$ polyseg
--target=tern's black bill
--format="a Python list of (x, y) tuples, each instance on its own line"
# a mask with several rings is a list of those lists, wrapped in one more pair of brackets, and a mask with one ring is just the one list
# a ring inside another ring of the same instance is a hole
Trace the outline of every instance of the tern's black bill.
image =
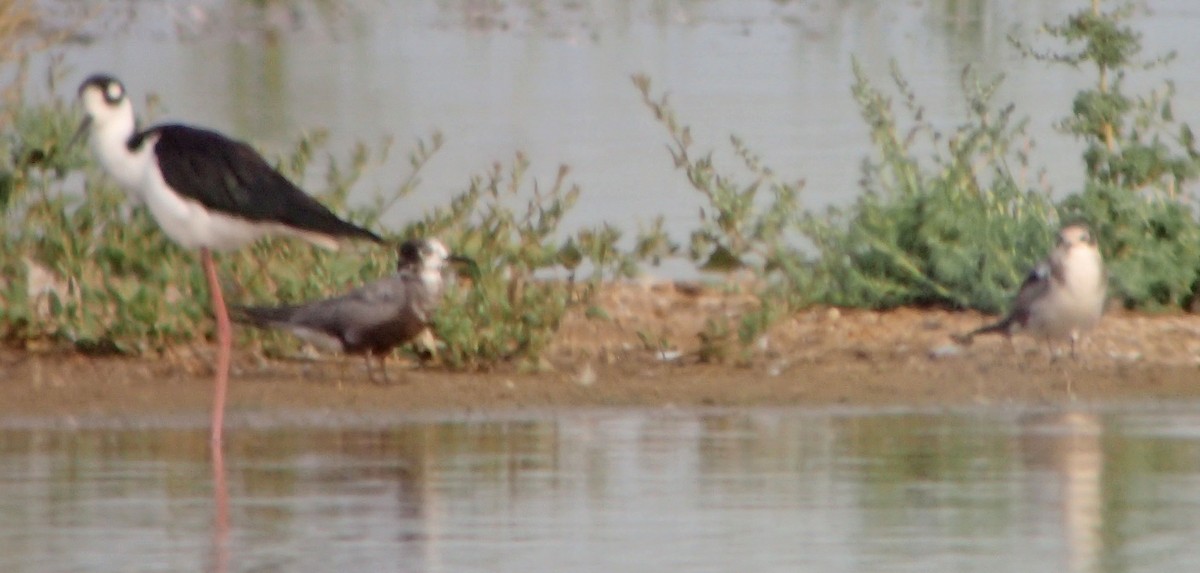
[(452, 254), (446, 258), (447, 262), (465, 265), (467, 268), (469, 276), (474, 279), (479, 279), (480, 271), (478, 265), (475, 260), (464, 256)]

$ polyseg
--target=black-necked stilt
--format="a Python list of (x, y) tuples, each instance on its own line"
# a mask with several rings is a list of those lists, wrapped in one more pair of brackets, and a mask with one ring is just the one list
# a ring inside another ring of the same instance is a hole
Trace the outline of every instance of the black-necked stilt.
[[(317, 346), (344, 353), (365, 355), (369, 370), (371, 356), (378, 356), (382, 367), (391, 349), (413, 339), (428, 327), (432, 313), (440, 300), (443, 284), (442, 269), (446, 262), (460, 262), (475, 265), (470, 259), (450, 254), (446, 247), (437, 239), (414, 239), (401, 244), (397, 271), (394, 275), (360, 287), (340, 296), (301, 304), (272, 307), (233, 307), (235, 319), (264, 328), (271, 327), (284, 329)], [(385, 381), (387, 370), (382, 368)]]
[(134, 200), (145, 205), (166, 235), (186, 248), (199, 248), (217, 322), (218, 349), (211, 440), (220, 444), (231, 351), (232, 337), (228, 313), (216, 275), (211, 251), (233, 249), (269, 234), (297, 236), (322, 247), (336, 248), (338, 238), (362, 238), (381, 243), (382, 239), (370, 231), (342, 220), (271, 167), (251, 146), (215, 132), (177, 124), (160, 125), (138, 131), (132, 104), (122, 83), (109, 75), (93, 75), (80, 84), (79, 93), (86, 115), (79, 133), (89, 130), (92, 148), (105, 169)]

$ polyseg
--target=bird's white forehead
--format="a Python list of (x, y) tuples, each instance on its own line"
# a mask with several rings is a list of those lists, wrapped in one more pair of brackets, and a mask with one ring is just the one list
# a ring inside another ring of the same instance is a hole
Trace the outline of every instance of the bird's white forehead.
[(430, 239), (426, 241), (430, 256), (443, 259), (449, 256), (449, 252), (446, 246), (438, 239)]
[(103, 94), (98, 86), (89, 86), (82, 92), (81, 97), (85, 110), (91, 114), (95, 114), (99, 110), (105, 105), (105, 99)]
[(94, 84), (86, 86), (81, 93), (81, 99), (85, 110), (91, 116), (107, 116), (124, 98), (124, 87), (118, 82), (110, 82), (104, 85)]
[(1063, 228), (1059, 232), (1059, 237), (1061, 241), (1073, 243), (1078, 242), (1088, 242), (1090, 238), (1090, 231), (1087, 227), (1080, 225), (1071, 225)]

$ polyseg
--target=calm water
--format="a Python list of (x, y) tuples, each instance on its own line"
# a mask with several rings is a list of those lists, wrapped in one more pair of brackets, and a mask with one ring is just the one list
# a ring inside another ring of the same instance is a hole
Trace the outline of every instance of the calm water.
[[(147, 91), (159, 95), (160, 116), (216, 127), (270, 150), (283, 149), (305, 130), (328, 128), (334, 151), (344, 156), (356, 140), (373, 144), (390, 135), (398, 143), (391, 162), (371, 175), (360, 192), (394, 188), (407, 167), (403, 157), (414, 140), (440, 129), (447, 137), (446, 149), (427, 168), (419, 193), (390, 216), (396, 226), (468, 187), (469, 178), (523, 150), (534, 161), (533, 174), (548, 185), (561, 162), (569, 165), (584, 193), (567, 226), (612, 222), (630, 232), (657, 213), (666, 216), (668, 230), (681, 242), (696, 224), (698, 199), (666, 154), (666, 133), (656, 124), (628, 78), (633, 72), (650, 74), (658, 92), (668, 91), (682, 121), (692, 125), (700, 150), (715, 149), (719, 166), (736, 167), (726, 140), (737, 133), (785, 179), (806, 179), (809, 206), (848, 202), (859, 193), (859, 163), (871, 151), (867, 132), (850, 95), (852, 57), (858, 57), (877, 85), (888, 87), (888, 63), (894, 59), (910, 80), (932, 123), (947, 128), (964, 120), (959, 80), (965, 64), (986, 75), (1008, 74), (998, 101), (1011, 102), (1031, 120), (1034, 166), (1047, 169), (1045, 181), (1057, 195), (1073, 191), (1082, 178), (1077, 144), (1053, 132), (1051, 125), (1069, 111), (1076, 90), (1090, 81), (1089, 75), (1023, 60), (1005, 39), (1011, 33), (1028, 39), (1041, 23), (1087, 4), (1082, 0), (616, 0), (605, 2), (521, 0), (432, 0), (341, 2), (298, 0), (282, 2), (139, 0), (100, 3), (40, 0), (63, 21), (86, 17), (83, 34), (55, 51), (70, 72), (58, 92), (68, 97), (85, 74), (104, 69), (122, 77), (139, 102)], [(1200, 33), (1200, 1), (1148, 0), (1152, 12), (1135, 20), (1150, 55), (1176, 49), (1182, 57), (1168, 73), (1179, 89), (1175, 115), (1194, 124), (1200, 119)]]
[(55, 571), (583, 571), (916, 571), (1184, 571), (1200, 561), (1200, 405), (1063, 412), (972, 409), (937, 413), (809, 412), (790, 410), (714, 411), (585, 411), (500, 419), (403, 420), (295, 426), (267, 424), (232, 428), (227, 448), (228, 532), (217, 534), (213, 489), (204, 428), (74, 429), (35, 427), (0, 429), (0, 569), (9, 573)]

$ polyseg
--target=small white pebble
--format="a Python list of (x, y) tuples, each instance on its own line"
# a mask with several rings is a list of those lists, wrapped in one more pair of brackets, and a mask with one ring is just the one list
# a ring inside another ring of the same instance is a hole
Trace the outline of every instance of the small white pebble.
[(781, 375), (785, 369), (789, 366), (789, 362), (785, 360), (780, 360), (768, 368), (767, 372), (768, 376), (777, 377)]
[(1142, 359), (1142, 353), (1137, 351), (1120, 352), (1118, 351), (1110, 351), (1107, 353), (1110, 359), (1127, 362), (1136, 362)]
[(963, 349), (961, 346), (953, 344), (945, 344), (947, 345), (938, 346), (931, 349), (928, 354), (930, 359), (937, 360), (956, 357), (963, 353)]
[(575, 378), (575, 380), (579, 385), (587, 387), (593, 385), (597, 380), (597, 375), (590, 363), (585, 363)]
[(657, 353), (658, 360), (665, 362), (669, 362), (674, 361), (678, 359), (682, 356), (682, 352), (675, 350), (662, 350)]

